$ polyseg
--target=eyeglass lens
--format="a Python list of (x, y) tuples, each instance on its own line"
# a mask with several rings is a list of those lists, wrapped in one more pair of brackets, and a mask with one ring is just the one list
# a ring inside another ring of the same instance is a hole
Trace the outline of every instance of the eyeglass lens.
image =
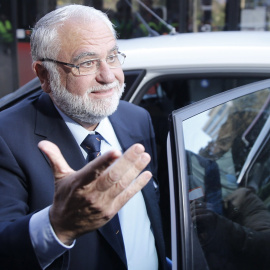
[[(73, 68), (73, 71), (75, 75), (87, 75), (96, 73), (98, 71), (101, 59), (94, 59), (92, 60), (86, 61), (81, 63), (76, 67)], [(125, 57), (123, 54), (117, 53), (119, 54), (108, 56), (105, 61), (110, 67), (111, 68), (115, 68), (119, 67), (124, 63)]]

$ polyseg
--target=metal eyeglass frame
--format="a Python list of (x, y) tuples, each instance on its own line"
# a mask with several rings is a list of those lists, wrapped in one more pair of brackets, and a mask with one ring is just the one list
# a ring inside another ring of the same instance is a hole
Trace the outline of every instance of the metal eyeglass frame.
[[(93, 61), (98, 61), (100, 63), (102, 61), (106, 61), (104, 62), (108, 63), (107, 60), (111, 56), (109, 56), (104, 59), (106, 60), (102, 60), (98, 58), (93, 59), (85, 61), (77, 65), (60, 61), (48, 58), (43, 58), (39, 61), (43, 62), (47, 61), (55, 63), (60, 64), (67, 66), (71, 68), (75, 68), (77, 69), (79, 74), (75, 74), (78, 75), (80, 75), (80, 66), (85, 63)], [(116, 56), (121, 55), (123, 58), (122, 64), (121, 61), (119, 66), (108, 66), (112, 69), (120, 67), (124, 63), (126, 56), (124, 53), (118, 52), (118, 53), (113, 56)], [(88, 73), (83, 75), (94, 74), (98, 71), (98, 67), (97, 70), (94, 72)]]

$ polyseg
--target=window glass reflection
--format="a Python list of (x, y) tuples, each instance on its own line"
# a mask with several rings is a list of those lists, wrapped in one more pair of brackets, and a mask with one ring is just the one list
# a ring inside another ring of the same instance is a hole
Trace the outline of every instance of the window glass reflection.
[(270, 199), (269, 166), (270, 161), (269, 154), (269, 147), (265, 139), (260, 147), (256, 144), (258, 155), (254, 155), (253, 165), (245, 172), (245, 181), (237, 181), (245, 162), (256, 141), (270, 114), (270, 89), (265, 89), (228, 102), (188, 119), (183, 123), (185, 144), (187, 156), (189, 183), (190, 206), (195, 235), (199, 240), (206, 259), (210, 269), (269, 269), (270, 261), (267, 254), (270, 249)]

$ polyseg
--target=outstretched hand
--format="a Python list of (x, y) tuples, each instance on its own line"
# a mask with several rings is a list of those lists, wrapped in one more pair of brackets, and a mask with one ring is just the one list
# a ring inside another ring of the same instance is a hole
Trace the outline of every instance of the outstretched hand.
[(106, 224), (122, 207), (126, 202), (146, 185), (153, 175), (148, 171), (141, 173), (150, 161), (150, 155), (144, 152), (144, 148), (141, 144), (136, 144), (130, 147), (123, 155), (118, 151), (112, 151), (108, 152), (89, 163), (79, 171), (72, 170), (67, 163), (56, 145), (48, 141), (41, 141), (38, 146), (48, 157), (51, 163), (55, 179), (55, 191), (54, 200), (50, 210), (50, 222), (58, 238), (65, 244), (69, 244), (79, 236), (96, 229)]

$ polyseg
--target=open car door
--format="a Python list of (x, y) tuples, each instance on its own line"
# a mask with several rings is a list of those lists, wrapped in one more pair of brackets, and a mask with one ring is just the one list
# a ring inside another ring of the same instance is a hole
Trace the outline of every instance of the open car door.
[(270, 80), (265, 80), (221, 93), (173, 112), (171, 116), (170, 127), (167, 143), (170, 190), (172, 249), (172, 261), (173, 269), (192, 270), (220, 269), (225, 270), (270, 269), (270, 133)]

